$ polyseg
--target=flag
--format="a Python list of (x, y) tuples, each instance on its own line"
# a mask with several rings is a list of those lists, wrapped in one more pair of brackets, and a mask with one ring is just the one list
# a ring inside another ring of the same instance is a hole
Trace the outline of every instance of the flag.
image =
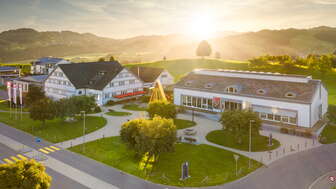
[(23, 101), (22, 97), (22, 93), (23, 85), (21, 84), (19, 84), (19, 95), (20, 101), (20, 105), (22, 105), (22, 101)]
[(11, 82), (7, 82), (7, 86), (8, 96), (9, 101), (11, 102)]
[(17, 90), (17, 86), (15, 83), (13, 86), (13, 103), (16, 104), (17, 102), (17, 93), (16, 88)]

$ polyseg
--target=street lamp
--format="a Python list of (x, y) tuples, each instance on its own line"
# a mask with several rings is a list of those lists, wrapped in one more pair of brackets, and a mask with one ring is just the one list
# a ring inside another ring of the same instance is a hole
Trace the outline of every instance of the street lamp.
[[(252, 123), (255, 123), (255, 120), (250, 120), (249, 129), (249, 155), (251, 156), (251, 152), (252, 138)], [(251, 157), (249, 159), (249, 170), (251, 167)]]
[(80, 111), (81, 115), (82, 113), (84, 118), (83, 121), (83, 139), (82, 150), (84, 153), (85, 149), (85, 129), (86, 131), (85, 124), (85, 111)]

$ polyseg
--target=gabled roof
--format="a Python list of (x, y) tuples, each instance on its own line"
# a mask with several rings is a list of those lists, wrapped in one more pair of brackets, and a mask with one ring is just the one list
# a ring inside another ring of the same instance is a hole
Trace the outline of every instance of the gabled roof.
[(60, 63), (58, 62), (65, 60), (61, 58), (47, 57), (43, 57), (38, 59), (35, 61), (35, 63), (40, 65), (43, 64), (55, 64)]
[[(210, 92), (215, 93), (251, 97), (261, 98), (273, 100), (278, 100), (290, 102), (303, 103), (311, 103), (318, 86), (321, 82), (320, 80), (316, 80), (310, 79), (307, 83), (297, 82), (279, 81), (244, 78), (221, 76), (209, 75), (203, 74), (199, 74), (192, 72), (186, 76), (181, 79), (175, 86), (175, 88), (179, 88), (195, 90)], [(229, 87), (233, 87), (238, 85), (237, 89), (237, 93), (228, 93), (226, 89)], [(291, 97), (285, 97), (288, 92), (294, 93), (296, 95)], [(213, 85), (210, 87), (206, 87), (210, 83)], [(262, 90), (266, 93), (260, 93), (259, 90)]]
[(163, 68), (145, 67), (143, 67), (135, 66), (128, 69), (135, 75), (139, 77), (142, 81), (146, 83), (150, 83), (155, 82), (155, 81), (160, 75), (164, 70)]
[(82, 63), (62, 64), (58, 65), (59, 67), (64, 73), (70, 81), (77, 89), (84, 88), (94, 89), (98, 90), (102, 90), (110, 81), (116, 77), (116, 75), (124, 68), (116, 61), (112, 62), (98, 62)]

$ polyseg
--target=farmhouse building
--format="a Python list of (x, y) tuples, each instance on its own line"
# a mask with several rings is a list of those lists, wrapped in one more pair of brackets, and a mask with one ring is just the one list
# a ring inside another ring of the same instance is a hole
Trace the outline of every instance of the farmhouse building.
[(193, 71), (179, 81), (174, 88), (174, 104), (187, 107), (197, 110), (202, 110), (214, 112), (221, 112), (227, 110), (232, 110), (249, 109), (257, 113), (261, 119), (268, 123), (278, 123), (308, 128), (313, 127), (317, 122), (323, 118), (327, 111), (328, 107), (328, 93), (323, 83), (319, 80), (314, 80), (311, 76), (291, 75), (275, 73), (251, 72), (245, 71), (223, 70), (213, 70), (199, 69)]
[(36, 74), (47, 75), (53, 71), (57, 66), (57, 65), (62, 64), (66, 64), (70, 63), (70, 62), (61, 58), (48, 57), (44, 57), (32, 62), (31, 70), (31, 74)]
[(143, 88), (143, 82), (136, 76), (117, 62), (94, 62), (90, 63), (61, 64), (49, 75), (44, 84), (44, 88), (46, 95), (54, 99), (59, 99), (76, 95), (90, 95), (94, 96), (98, 105), (102, 105), (111, 100), (116, 101), (125, 98), (133, 97), (141, 95), (144, 93)]
[(164, 87), (171, 85), (174, 83), (174, 79), (172, 75), (166, 70), (162, 68), (147, 67), (143, 67), (135, 66), (129, 69), (132, 73), (141, 79), (144, 83), (144, 87), (147, 88), (154, 87), (155, 82), (159, 80), (163, 86)]

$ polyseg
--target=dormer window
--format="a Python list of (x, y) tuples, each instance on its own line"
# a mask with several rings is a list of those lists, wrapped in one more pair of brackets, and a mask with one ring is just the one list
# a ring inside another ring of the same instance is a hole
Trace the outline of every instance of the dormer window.
[(192, 82), (193, 81), (187, 81), (186, 83), (185, 81), (185, 86), (191, 86)]
[(207, 83), (206, 85), (205, 83), (205, 88), (209, 88), (208, 89), (213, 87), (215, 85), (212, 83)]
[(237, 93), (237, 91), (238, 91), (236, 87), (227, 87), (226, 90), (227, 93)]
[(106, 71), (99, 71), (97, 75), (98, 75), (102, 76), (106, 74)]
[(285, 97), (290, 98), (295, 98), (296, 96), (296, 94), (292, 92), (287, 92), (285, 95)]
[(262, 95), (266, 94), (266, 91), (263, 89), (258, 89), (257, 92), (257, 94)]

